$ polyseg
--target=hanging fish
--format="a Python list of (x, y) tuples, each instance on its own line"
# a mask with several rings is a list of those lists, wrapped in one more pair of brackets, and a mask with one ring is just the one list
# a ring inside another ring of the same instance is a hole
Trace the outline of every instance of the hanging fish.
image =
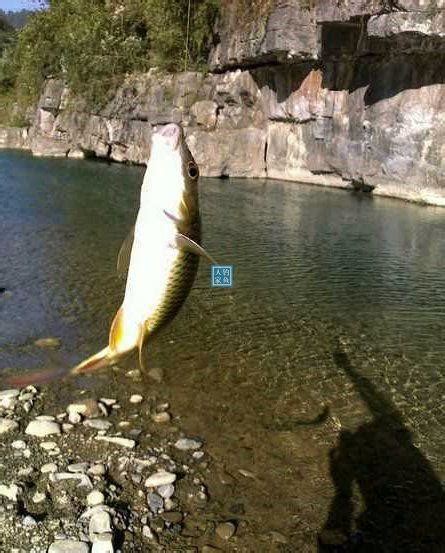
[(72, 369), (73, 374), (90, 372), (110, 365), (137, 348), (139, 352), (139, 363), (143, 367), (142, 351), (145, 340), (157, 330), (173, 319), (189, 294), (197, 272), (200, 255), (215, 263), (200, 245), (200, 220), (198, 196), (198, 186), (199, 170), (186, 144), (182, 128), (175, 124), (168, 124), (155, 133), (152, 138), (151, 152), (141, 191), (140, 206), (135, 226), (124, 242), (118, 257), (118, 273), (127, 275), (127, 279), (124, 299), (111, 325), (108, 346)]

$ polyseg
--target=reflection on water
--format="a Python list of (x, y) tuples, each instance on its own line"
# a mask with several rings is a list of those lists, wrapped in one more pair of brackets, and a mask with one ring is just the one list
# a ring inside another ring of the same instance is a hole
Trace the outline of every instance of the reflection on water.
[[(444, 461), (445, 275), (445, 210), (382, 199), (371, 199), (333, 190), (268, 181), (202, 179), (201, 194), (205, 246), (219, 261), (235, 265), (235, 287), (221, 291), (210, 287), (210, 268), (201, 262), (198, 280), (185, 306), (171, 326), (147, 347), (147, 359), (167, 369), (169, 387), (179, 409), (190, 413), (190, 426), (208, 436), (229, 462), (243, 463), (266, 474), (270, 487), (267, 499), (250, 489), (257, 514), (272, 519), (269, 502), (288, 493), (290, 483), (302, 477), (306, 487), (285, 506), (289, 525), (301, 536), (306, 530), (295, 521), (310, 518), (314, 496), (327, 515), (333, 491), (328, 487), (329, 467), (319, 461), (336, 442), (323, 425), (325, 408), (343, 428), (355, 430), (376, 416), (334, 355), (339, 339), (347, 350), (349, 364), (389, 399), (411, 437), (412, 448), (417, 446), (439, 476), (445, 473)], [(138, 168), (65, 160), (36, 160), (22, 153), (0, 153), (0, 215), (1, 247), (0, 286), (11, 292), (0, 296), (0, 367), (32, 368), (44, 366), (48, 359), (32, 345), (36, 338), (53, 334), (63, 340), (59, 361), (69, 366), (105, 345), (110, 321), (121, 300), (123, 284), (115, 275), (116, 252), (134, 219), (143, 170)], [(301, 421), (320, 421), (315, 426), (301, 425)], [(317, 516), (311, 524), (320, 527)]]

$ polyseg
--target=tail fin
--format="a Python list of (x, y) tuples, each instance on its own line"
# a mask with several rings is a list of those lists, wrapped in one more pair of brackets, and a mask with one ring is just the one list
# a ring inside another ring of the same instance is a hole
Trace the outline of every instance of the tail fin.
[(89, 373), (108, 366), (112, 363), (112, 358), (110, 349), (107, 345), (107, 347), (90, 357), (73, 368), (71, 371), (72, 374), (78, 374)]

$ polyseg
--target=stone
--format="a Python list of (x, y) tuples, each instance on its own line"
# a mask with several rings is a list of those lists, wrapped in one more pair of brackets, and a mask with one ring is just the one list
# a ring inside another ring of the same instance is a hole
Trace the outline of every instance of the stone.
[(202, 100), (195, 103), (191, 108), (190, 113), (195, 117), (197, 125), (205, 127), (207, 130), (214, 129), (216, 125), (217, 119), (217, 115), (218, 105), (215, 101), (209, 100)]
[(88, 473), (94, 476), (102, 476), (106, 474), (106, 469), (105, 465), (104, 465), (100, 463), (92, 465), (88, 470)]
[(36, 526), (37, 524), (36, 520), (31, 516), (30, 515), (26, 515), (22, 520), (22, 525), (26, 528), (28, 528)]
[(0, 434), (3, 434), (11, 432), (17, 429), (18, 429), (19, 425), (17, 422), (12, 420), (1, 417), (0, 418)]
[(95, 438), (96, 440), (103, 441), (117, 445), (131, 449), (132, 449), (136, 446), (136, 442), (134, 440), (120, 437), (100, 436), (96, 436)]
[(89, 419), (85, 420), (83, 424), (88, 427), (91, 428), (98, 430), (107, 430), (113, 426), (111, 422), (107, 420), (99, 418), (95, 418), (97, 419)]
[(46, 338), (42, 338), (35, 341), (34, 343), (37, 347), (44, 348), (56, 348), (60, 346), (60, 339), (53, 337), (50, 337)]
[(86, 500), (87, 498), (87, 504), (90, 506), (94, 506), (99, 505), (104, 503), (105, 499), (105, 497), (103, 493), (97, 490), (94, 490), (88, 494)]
[(173, 511), (171, 512), (167, 512), (160, 514), (163, 519), (163, 520), (172, 524), (179, 524), (183, 519), (183, 514), (179, 512), (175, 512)]
[(58, 540), (52, 543), (48, 549), (48, 553), (89, 553), (89, 547), (87, 543), (79, 541), (73, 540), (69, 540), (61, 539), (63, 540)]
[(162, 497), (156, 493), (152, 492), (151, 492), (147, 494), (147, 501), (149, 508), (152, 513), (156, 514), (163, 509), (164, 505), (164, 503)]
[(4, 400), (5, 399), (10, 399), (17, 398), (20, 394), (20, 390), (16, 389), (9, 389), (5, 390), (0, 390), (0, 402)]
[(46, 498), (46, 494), (42, 492), (37, 492), (33, 495), (32, 500), (33, 502), (37, 504), (42, 503)]
[(130, 403), (137, 404), (141, 403), (143, 400), (143, 396), (137, 394), (133, 394), (130, 398)]
[(167, 412), (163, 412), (159, 413), (154, 413), (152, 416), (152, 420), (157, 423), (161, 424), (170, 422), (171, 419), (171, 415)]
[(47, 441), (49, 442), (44, 442), (40, 443), (40, 447), (45, 450), (48, 451), (58, 449), (57, 443), (52, 441)]
[(90, 537), (94, 542), (95, 534), (101, 534), (111, 532), (111, 519), (110, 515), (107, 511), (103, 510), (98, 510), (90, 517), (89, 528), (89, 533)]
[(163, 379), (163, 370), (160, 368), (155, 368), (157, 367), (150, 369), (147, 374), (153, 380), (158, 383), (161, 383)]
[(114, 549), (112, 541), (112, 535), (109, 531), (96, 536), (92, 546), (92, 553), (113, 553)]
[(57, 422), (44, 420), (34, 420), (29, 423), (25, 431), (26, 434), (38, 437), (44, 437), (50, 435), (57, 434), (61, 434), (61, 427)]
[(174, 494), (175, 492), (175, 488), (172, 484), (168, 484), (166, 485), (162, 485), (157, 487), (157, 492), (162, 498), (167, 499), (171, 498)]
[(46, 474), (55, 473), (57, 470), (57, 465), (54, 463), (47, 463), (43, 465), (42, 466), (40, 470), (42, 474)]
[(17, 502), (18, 498), (21, 493), (21, 489), (15, 484), (5, 485), (7, 484), (0, 484), (0, 496), (1, 496), (5, 497), (14, 502)]
[(74, 463), (70, 464), (67, 466), (67, 470), (72, 473), (84, 473), (87, 471), (88, 467), (89, 466), (87, 462), (80, 462), (78, 463)]
[(202, 447), (202, 443), (200, 440), (187, 438), (180, 438), (175, 442), (174, 446), (178, 449), (183, 451), (200, 449)]
[(216, 526), (215, 532), (218, 537), (223, 540), (229, 540), (235, 534), (236, 530), (236, 526), (231, 522), (223, 522), (225, 523), (221, 523)]
[(171, 484), (177, 479), (176, 474), (170, 472), (164, 471), (158, 471), (145, 480), (145, 486), (149, 488), (151, 487), (156, 488), (160, 486)]
[(26, 442), (25, 442), (22, 440), (16, 440), (11, 443), (11, 447), (15, 449), (20, 450), (26, 449)]
[(52, 483), (57, 483), (62, 481), (71, 480), (77, 480), (78, 482), (77, 487), (84, 487), (92, 489), (93, 487), (91, 480), (88, 476), (82, 473), (74, 473), (64, 472), (58, 473), (50, 472), (49, 478)]
[(97, 401), (93, 399), (87, 399), (68, 405), (67, 410), (69, 416), (71, 412), (77, 414), (87, 418), (95, 418), (100, 417), (103, 413)]

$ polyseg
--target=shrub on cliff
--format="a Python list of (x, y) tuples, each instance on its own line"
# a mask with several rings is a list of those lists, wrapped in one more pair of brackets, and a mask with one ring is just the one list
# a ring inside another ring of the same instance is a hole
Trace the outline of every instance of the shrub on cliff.
[[(102, 105), (129, 73), (145, 71), (152, 65), (171, 70), (179, 70), (184, 67), (187, 24), (190, 15), (188, 59), (188, 68), (202, 67), (206, 60), (211, 43), (212, 31), (219, 4), (218, 0), (192, 0), (189, 8), (189, 0), (90, 0), (49, 0), (47, 9), (37, 12), (29, 18), (28, 23), (18, 34), (17, 43), (3, 67), (3, 74), (15, 90), (15, 94), (21, 106), (30, 105), (35, 102), (45, 78), (52, 76), (64, 78), (74, 94), (83, 97), (92, 108)], [(2, 71), (0, 67), (0, 83), (2, 79)]]

